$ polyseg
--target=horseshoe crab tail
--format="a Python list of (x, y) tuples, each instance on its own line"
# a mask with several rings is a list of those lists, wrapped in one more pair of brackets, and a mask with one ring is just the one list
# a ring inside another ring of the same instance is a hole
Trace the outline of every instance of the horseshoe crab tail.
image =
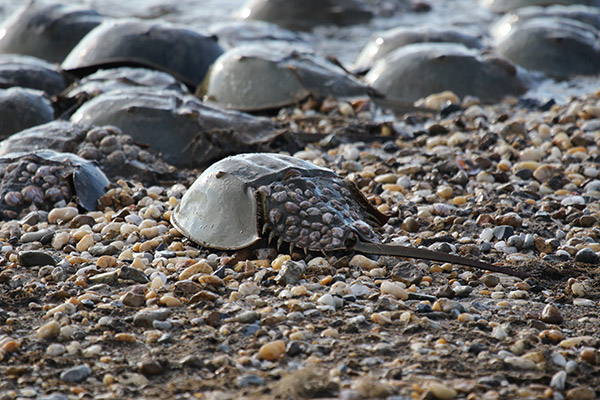
[(398, 245), (383, 244), (367, 242), (358, 240), (353, 244), (352, 249), (360, 253), (385, 255), (390, 256), (406, 257), (441, 262), (457, 264), (463, 265), (485, 270), (502, 273), (523, 278), (531, 276), (525, 272), (519, 271), (470, 258), (420, 248), (416, 248)]

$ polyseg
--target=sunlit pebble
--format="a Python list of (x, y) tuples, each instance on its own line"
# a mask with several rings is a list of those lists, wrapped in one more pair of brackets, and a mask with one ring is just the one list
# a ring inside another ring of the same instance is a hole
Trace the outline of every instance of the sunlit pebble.
[(57, 343), (51, 343), (46, 349), (46, 354), (51, 357), (56, 357), (61, 355), (65, 353), (66, 349), (64, 345)]
[(368, 270), (370, 270), (379, 266), (377, 262), (370, 259), (363, 255), (357, 254), (350, 260), (349, 265), (351, 267), (356, 267)]
[(593, 365), (595, 365), (598, 361), (598, 356), (597, 352), (594, 348), (588, 347), (581, 349), (580, 356), (581, 360)]
[(58, 336), (60, 332), (60, 326), (58, 322), (54, 320), (52, 320), (41, 326), (36, 332), (37, 337), (40, 339), (50, 339)]
[(381, 283), (380, 290), (382, 294), (389, 294), (401, 300), (408, 300), (408, 293), (400, 284), (393, 282), (389, 281), (385, 281)]
[(94, 357), (98, 355), (102, 352), (102, 346), (98, 344), (94, 344), (82, 350), (81, 354), (85, 357)]
[(270, 361), (274, 361), (280, 358), (284, 354), (285, 350), (285, 342), (282, 340), (277, 340), (265, 344), (259, 349), (258, 354), (262, 359)]
[(242, 296), (247, 297), (245, 296), (255, 295), (260, 293), (260, 288), (256, 283), (252, 282), (245, 282), (241, 284), (240, 283), (238, 290), (239, 294)]
[(275, 270), (280, 270), (284, 262), (288, 260), (291, 260), (291, 256), (287, 255), (280, 255), (274, 259), (271, 263), (271, 267)]
[(339, 338), (339, 332), (334, 328), (327, 328), (321, 332), (320, 336), (322, 337), (326, 337)]
[(78, 208), (67, 206), (69, 207), (55, 208), (50, 211), (48, 215), (48, 222), (51, 224), (55, 224), (64, 223), (69, 221), (79, 214)]
[(372, 322), (377, 323), (375, 324), (382, 325), (391, 324), (392, 320), (387, 316), (382, 313), (373, 313), (370, 318)]
[(456, 389), (441, 383), (435, 382), (429, 382), (426, 386), (431, 393), (436, 399), (443, 400), (450, 400), (454, 399), (457, 395)]

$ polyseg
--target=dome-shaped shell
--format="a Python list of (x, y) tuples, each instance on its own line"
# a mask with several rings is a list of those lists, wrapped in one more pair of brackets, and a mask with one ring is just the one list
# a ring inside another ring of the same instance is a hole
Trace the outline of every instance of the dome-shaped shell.
[(17, 87), (0, 90), (0, 140), (22, 130), (54, 120), (54, 110), (49, 100), (42, 91)]
[(80, 75), (84, 75), (103, 67), (128, 66), (140, 66), (160, 70), (169, 73), (190, 87), (195, 87), (201, 83), (209, 67), (223, 51), (217, 42), (215, 38), (205, 36), (192, 30), (154, 22), (143, 21), (132, 19), (123, 20), (106, 20), (83, 38), (80, 42), (69, 54), (62, 64), (63, 69)]
[(174, 166), (185, 167), (199, 167), (236, 152), (251, 151), (257, 146), (272, 141), (278, 134), (271, 120), (234, 111), (230, 111), (208, 106), (191, 95), (183, 95), (171, 90), (161, 90), (149, 88), (128, 88), (102, 94), (85, 103), (71, 117), (72, 122), (88, 126), (115, 125), (137, 142), (146, 144), (163, 154), (163, 159)]
[(523, 92), (525, 88), (517, 76), (514, 67), (507, 61), (495, 58), (483, 58), (478, 51), (457, 44), (441, 43), (410, 44), (394, 51), (378, 61), (365, 77), (366, 83), (385, 96), (387, 100), (394, 102), (413, 102), (430, 94), (449, 90), (461, 97), (468, 95), (477, 96), (484, 102), (496, 102), (509, 95), (517, 95)]
[(77, 43), (91, 30), (102, 22), (103, 17), (94, 11), (74, 5), (52, 4), (45, 4), (41, 2), (28, 2), (24, 6), (7, 19), (0, 28), (0, 53), (11, 53), (35, 56), (54, 63), (60, 63)]
[(541, 71), (550, 76), (557, 78), (566, 78), (577, 75), (588, 75), (600, 73), (600, 33), (589, 25), (571, 19), (548, 17), (544, 18), (536, 18), (526, 21), (519, 25), (497, 43), (498, 52), (514, 63), (531, 70)]
[(55, 95), (66, 88), (66, 83), (64, 78), (60, 71), (53, 65), (41, 59), (29, 56), (8, 54), (0, 55), (0, 88), (8, 88), (16, 86), (40, 90), (45, 92), (49, 95)]
[(275, 23), (283, 28), (294, 30), (310, 30), (316, 26), (323, 25), (335, 25), (344, 26), (368, 22), (373, 14), (362, 0), (249, 0), (239, 12), (239, 16), (244, 19), (261, 20)]
[(319, 176), (330, 177), (338, 176), (332, 171), (294, 157), (275, 154), (249, 153), (226, 158), (207, 168), (185, 193), (172, 216), (172, 222), (176, 228), (196, 243), (212, 248), (223, 249), (239, 249), (249, 246), (260, 239), (257, 216), (259, 211), (254, 191), (258, 186), (282, 179), (291, 170), (299, 171), (302, 176), (313, 177)]
[(364, 84), (333, 63), (312, 54), (297, 52), (287, 47), (246, 45), (231, 49), (218, 58), (212, 67), (201, 89), (201, 94), (205, 94), (205, 100), (215, 103), (227, 108), (243, 111), (255, 111), (276, 108), (296, 103), (311, 95), (316, 96), (345, 98), (367, 96), (367, 88)]
[(600, 0), (483, 0), (483, 4), (496, 13), (502, 13), (521, 8), (531, 6), (575, 5), (583, 5), (587, 6), (600, 7)]
[(491, 29), (492, 36), (498, 41), (507, 35), (514, 29), (525, 22), (535, 18), (551, 17), (569, 19), (577, 21), (591, 26), (600, 30), (600, 8), (576, 5), (568, 6), (557, 5), (555, 6), (545, 7), (535, 6), (522, 8), (509, 12), (495, 22)]
[(373, 36), (361, 51), (357, 57), (354, 64), (353, 69), (359, 71), (365, 71), (372, 67), (375, 62), (391, 52), (401, 47), (412, 44), (419, 43), (459, 43), (471, 48), (482, 48), (483, 46), (479, 38), (453, 29), (446, 29), (426, 27), (399, 27), (382, 32)]

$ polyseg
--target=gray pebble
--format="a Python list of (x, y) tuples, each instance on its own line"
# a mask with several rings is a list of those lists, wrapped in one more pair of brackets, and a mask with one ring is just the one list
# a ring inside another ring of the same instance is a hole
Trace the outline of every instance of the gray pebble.
[(56, 266), (56, 260), (49, 254), (43, 251), (24, 251), (19, 254), (19, 260), (21, 265), (25, 267), (38, 266), (49, 265)]
[(168, 321), (154, 320), (152, 323), (152, 327), (156, 329), (163, 330), (170, 330), (172, 327), (172, 323)]
[(87, 365), (83, 364), (78, 366), (77, 366), (64, 370), (60, 375), (60, 379), (66, 382), (79, 382), (84, 380), (91, 375), (91, 369)]
[(499, 240), (503, 240), (507, 239), (514, 234), (514, 229), (512, 226), (506, 225), (502, 225), (495, 228), (494, 229), (494, 236)]
[(120, 250), (115, 246), (111, 244), (109, 245), (96, 244), (96, 245), (91, 246), (88, 250), (88, 252), (92, 255), (96, 257), (99, 257), (105, 255), (115, 255), (120, 253)]
[(254, 311), (246, 311), (239, 314), (235, 317), (236, 322), (247, 323), (251, 323), (259, 319), (260, 319), (260, 315), (258, 312)]
[(306, 269), (306, 263), (303, 261), (294, 262), (296, 261), (286, 260), (283, 264), (280, 271), (276, 277), (275, 276), (275, 281), (279, 283), (280, 285), (295, 284), (299, 281), (303, 274)]
[(104, 283), (108, 284), (116, 282), (118, 278), (118, 270), (114, 270), (116, 271), (111, 271), (99, 274), (94, 275), (88, 278), (88, 281), (93, 284)]
[(243, 375), (236, 378), (236, 384), (238, 387), (259, 386), (263, 386), (265, 382), (264, 378), (258, 376), (253, 374), (246, 374), (248, 375)]
[(600, 260), (599, 256), (590, 248), (583, 248), (576, 253), (575, 257), (575, 261), (584, 263), (589, 264), (598, 264)]
[(524, 241), (524, 239), (519, 235), (511, 235), (507, 240), (507, 245), (510, 246), (516, 247), (518, 249), (522, 248)]
[(153, 321), (158, 320), (166, 320), (171, 314), (171, 310), (162, 308), (160, 309), (147, 309), (141, 310), (136, 313), (134, 317), (134, 325), (148, 328), (152, 326)]
[(36, 241), (49, 243), (54, 235), (54, 232), (48, 229), (44, 229), (34, 232), (28, 232), (23, 234), (19, 240), (23, 243), (27, 243)]
[(127, 266), (123, 266), (120, 270), (118, 277), (125, 280), (129, 280), (140, 283), (146, 283), (150, 281), (143, 271)]

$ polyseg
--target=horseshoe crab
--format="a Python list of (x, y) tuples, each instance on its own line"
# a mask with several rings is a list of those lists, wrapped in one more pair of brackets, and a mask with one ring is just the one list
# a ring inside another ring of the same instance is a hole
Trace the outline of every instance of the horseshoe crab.
[(183, 95), (174, 91), (145, 88), (131, 88), (104, 93), (87, 102), (71, 116), (71, 121), (86, 126), (115, 125), (136, 142), (148, 144), (151, 148), (162, 153), (163, 159), (174, 166), (183, 167), (199, 167), (231, 154), (238, 152), (264, 148), (279, 135), (271, 120), (233, 111), (224, 110), (206, 105), (191, 95)]
[(11, 53), (35, 56), (54, 63), (60, 63), (77, 43), (91, 30), (102, 22), (103, 17), (95, 11), (72, 5), (54, 4), (45, 4), (41, 2), (29, 1), (5, 21), (0, 28), (4, 34), (0, 36), (0, 53)]
[(107, 20), (89, 32), (69, 54), (62, 64), (62, 68), (79, 76), (86, 75), (100, 68), (111, 68), (117, 66), (136, 66), (160, 70), (170, 74), (193, 89), (201, 83), (209, 67), (223, 51), (214, 37), (208, 37), (187, 28), (181, 28), (163, 24), (132, 19), (124, 20)]
[(600, 0), (484, 0), (483, 3), (492, 11), (496, 13), (502, 13), (525, 7), (532, 6), (572, 5), (583, 5), (596, 7), (600, 7)]
[(368, 89), (365, 85), (336, 65), (312, 54), (296, 51), (287, 46), (269, 46), (247, 45), (229, 50), (217, 59), (208, 74), (206, 80), (197, 93), (205, 95), (204, 99), (227, 108), (243, 111), (257, 111), (277, 108), (299, 102), (309, 96), (346, 98), (353, 97), (367, 97)]
[(368, 22), (373, 14), (362, 0), (305, 0), (301, 2), (294, 0), (249, 0), (238, 13), (242, 19), (261, 20), (275, 23), (284, 28), (292, 30), (308, 31), (319, 25), (337, 25), (342, 26), (358, 24)]
[(381, 254), (425, 259), (442, 262), (448, 262), (519, 275), (520, 273), (477, 260), (429, 250), (380, 243), (376, 230), (387, 221), (388, 217), (374, 208), (354, 184), (342, 178), (330, 170), (290, 156), (262, 153), (251, 153), (228, 157), (207, 168), (185, 193), (170, 220), (177, 229), (194, 242), (207, 247), (229, 250), (245, 248), (266, 237), (277, 242), (278, 247), (285, 242), (290, 246), (290, 252), (297, 246), (307, 251), (321, 251), (325, 252), (349, 250), (370, 254)]
[(558, 18), (564, 18), (578, 21), (582, 23), (590, 25), (596, 29), (600, 30), (600, 9), (596, 7), (580, 6), (576, 5), (570, 6), (555, 5), (557, 6), (542, 7), (536, 6), (521, 8), (506, 14), (493, 24), (491, 29), (492, 35), (496, 40), (502, 39), (518, 26), (531, 19), (551, 17)]
[(410, 44), (419, 43), (438, 43), (442, 42), (453, 43), (460, 43), (470, 48), (481, 49), (483, 45), (479, 38), (453, 29), (445, 29), (426, 27), (399, 27), (382, 32), (373, 36), (361, 51), (357, 57), (352, 70), (361, 71), (367, 71), (375, 62), (396, 49)]
[(112, 178), (124, 177), (150, 183), (154, 183), (161, 179), (170, 179), (174, 172), (174, 167), (170, 166), (154, 154), (137, 146), (131, 137), (122, 133), (117, 127), (111, 126), (87, 127), (64, 120), (58, 120), (36, 126), (14, 134), (0, 143), (0, 156), (17, 152), (30, 152), (45, 149), (60, 152), (74, 153), (87, 160), (96, 162), (105, 174)]
[(517, 75), (514, 66), (504, 59), (483, 57), (479, 52), (459, 44), (449, 43), (422, 43), (409, 45), (396, 50), (379, 60), (365, 76), (365, 82), (392, 102), (413, 102), (430, 94), (450, 90), (460, 96), (470, 95), (479, 97), (482, 102), (494, 103), (509, 95), (518, 95), (525, 91), (525, 87)]
[(264, 21), (254, 20), (232, 20), (213, 24), (208, 27), (208, 32), (212, 35), (218, 37), (220, 42), (224, 41), (229, 47), (236, 47), (244, 44), (248, 44), (260, 42), (262, 43), (283, 42), (290, 42), (296, 45), (299, 43), (308, 44), (299, 34), (280, 27), (276, 24)]
[(547, 17), (530, 19), (519, 25), (497, 43), (497, 51), (511, 61), (527, 69), (543, 72), (549, 76), (561, 79), (576, 75), (590, 75), (600, 73), (600, 35), (598, 31), (589, 25), (571, 19)]
[(49, 150), (42, 150), (26, 153), (9, 153), (0, 157), (0, 207), (2, 219), (14, 219), (32, 209), (50, 210), (58, 202), (63, 201), (67, 202), (75, 197), (79, 205), (87, 210), (95, 210), (97, 201), (104, 192), (105, 187), (110, 183), (101, 170), (91, 162), (69, 153), (62, 153)]
[(49, 100), (42, 91), (17, 87), (13, 87), (8, 89), (0, 89), (0, 122), (0, 140), (22, 130), (30, 127), (48, 122), (54, 119), (54, 110)]
[(21, 55), (10, 55), (0, 55), (0, 88), (8, 88), (16, 86), (45, 91), (49, 95), (55, 95), (66, 88), (66, 82), (60, 71), (51, 64), (41, 59), (29, 56)]

